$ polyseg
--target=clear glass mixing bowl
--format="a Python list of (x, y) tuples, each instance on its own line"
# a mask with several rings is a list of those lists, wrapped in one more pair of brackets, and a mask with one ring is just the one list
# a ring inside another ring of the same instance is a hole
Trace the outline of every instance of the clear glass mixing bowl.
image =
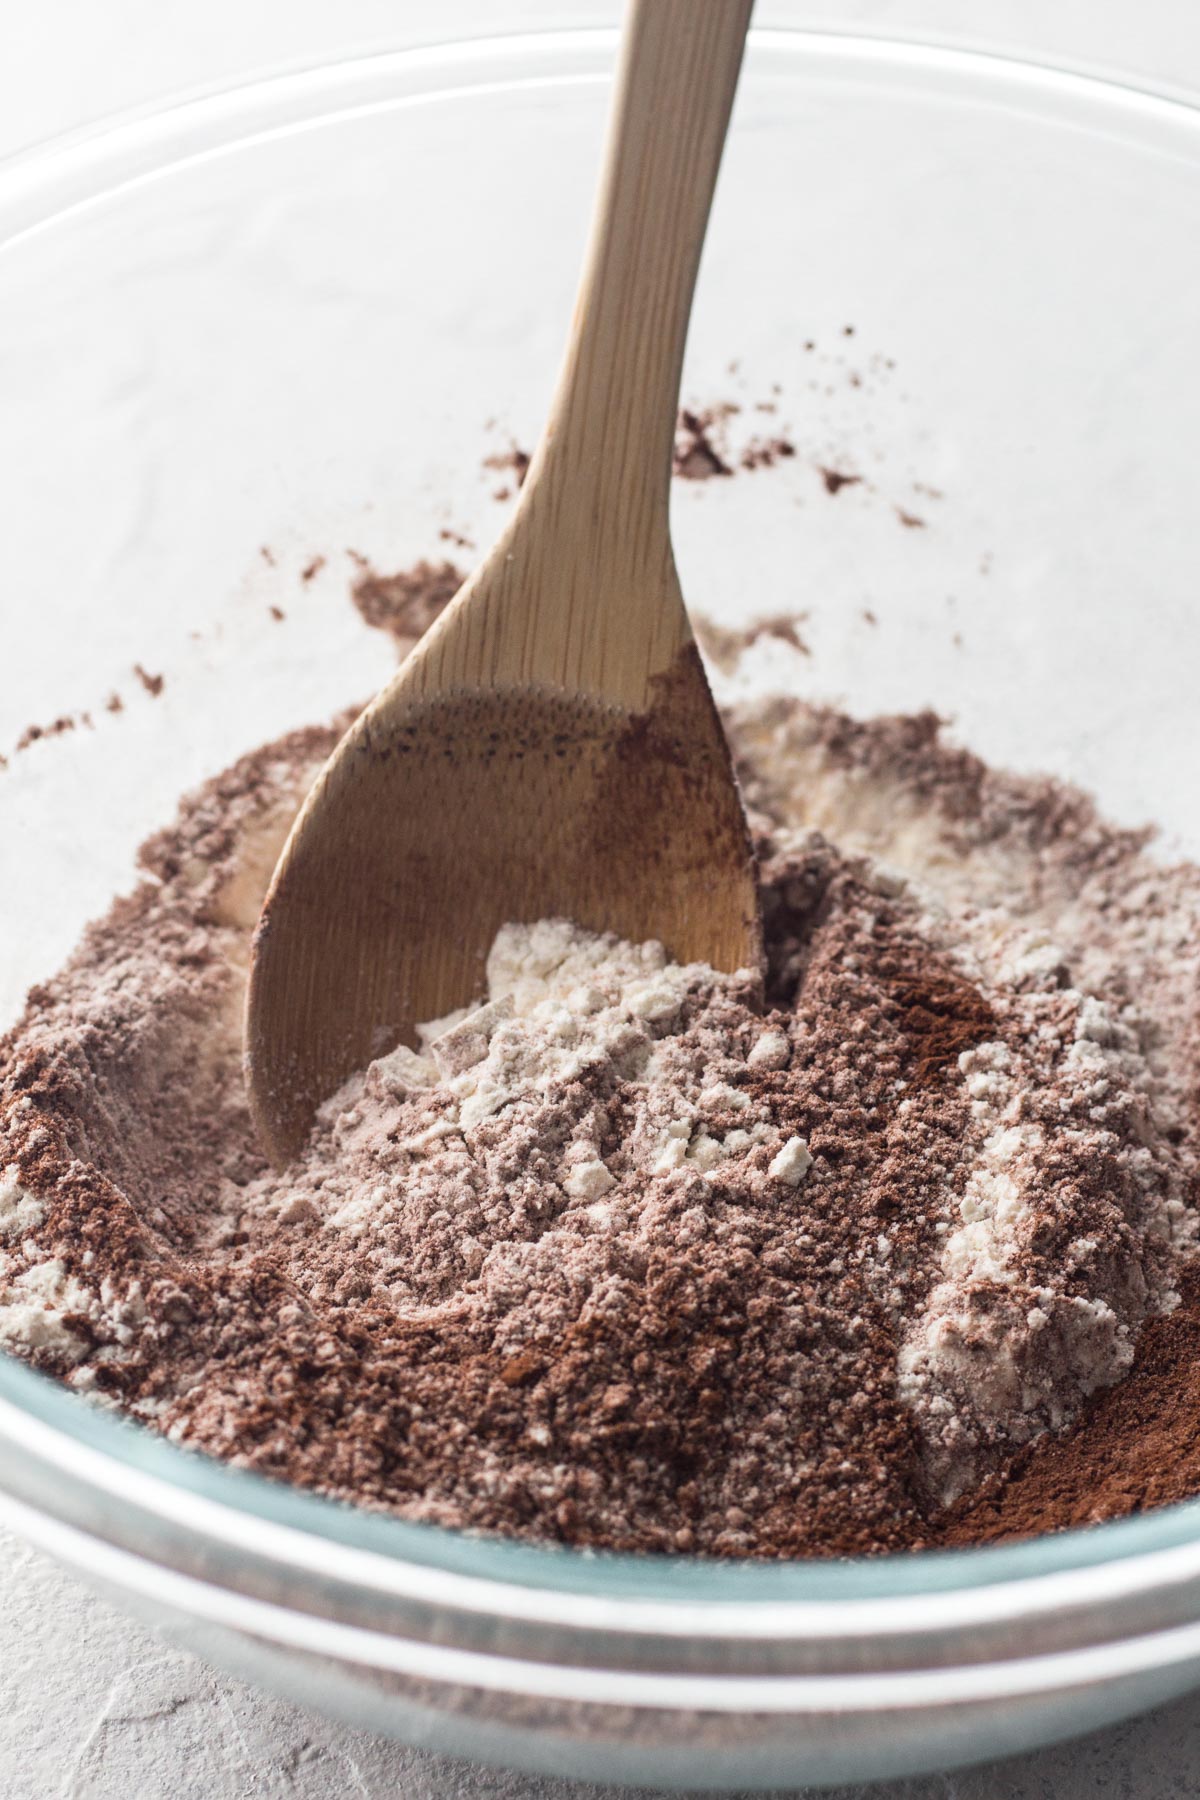
[[(3, 679), (0, 683), (0, 1013), (5, 1021), (131, 875), (134, 848), (190, 785), (268, 736), (367, 696), (391, 666), (390, 647), (345, 602), (351, 549), (388, 569), (446, 549), (442, 529), (486, 543), (505, 510), (483, 456), (537, 430), (572, 298), (615, 46), (608, 32), (577, 31), (390, 54), (223, 93), (44, 150), (0, 173), (0, 493), (4, 494)], [(691, 400), (743, 404), (738, 426), (786, 427), (798, 453), (769, 471), (683, 487), (674, 506), (685, 592), (718, 624), (801, 607), (811, 656), (763, 639), (726, 691), (788, 685), (864, 712), (934, 704), (988, 758), (1080, 778), (1120, 820), (1158, 819), (1169, 844), (1200, 852), (1194, 685), (1200, 642), (1193, 569), (1200, 397), (1194, 309), (1200, 285), (1200, 116), (1176, 102), (979, 54), (767, 30), (753, 41), (706, 253), (684, 385)], [(208, 1464), (96, 1411), (6, 1359), (0, 1362), (0, 1488), (15, 1526), (211, 1658), (349, 1719), (463, 1753), (562, 1772), (743, 1788), (901, 1772), (1014, 1750), (1110, 1720), (1200, 1680), (1200, 1512), (1194, 1507), (1015, 1548), (842, 1566), (721, 1566), (532, 1550), (372, 1518)], [(26, 726), (76, 721), (16, 751)], [(820, 468), (864, 477), (831, 496)], [(131, 671), (165, 678), (154, 696)]]

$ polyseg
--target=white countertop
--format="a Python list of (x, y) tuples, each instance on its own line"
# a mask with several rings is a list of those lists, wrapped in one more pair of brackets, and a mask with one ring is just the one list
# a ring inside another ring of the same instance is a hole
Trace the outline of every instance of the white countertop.
[[(399, 1800), (637, 1800), (637, 1791), (545, 1780), (450, 1761), (336, 1724), (228, 1678), (133, 1623), (9, 1533), (0, 1532), (0, 1800)], [(973, 1770), (886, 1785), (825, 1790), (829, 1800), (1117, 1800), (1167, 1800), (1200, 1792), (1200, 1700), (1200, 1694), (1139, 1720), (1061, 1748)]]
[[(132, 1623), (20, 1541), (0, 1529), (0, 1800), (227, 1800), (247, 1796), (293, 1800), (482, 1799), (595, 1800), (629, 1791), (539, 1780), (447, 1761), (342, 1727), (227, 1678)], [(41, 0), (35, 9), (8, 0), (7, 56), (0, 62), (0, 156), (129, 106), (263, 70), (412, 41), (464, 36), (495, 17), (480, 0), (341, 0), (336, 8), (320, 0), (125, 0)], [(965, 9), (959, 0), (760, 0), (759, 20), (785, 15), (825, 26), (862, 26), (965, 37), (973, 24), (981, 41), (1200, 91), (1200, 9), (1180, 0), (999, 0), (985, 9)], [(1200, 1694), (1065, 1748), (979, 1769), (836, 1794), (898, 1800), (1156, 1800), (1200, 1793)], [(557, 0), (514, 0), (505, 13), (530, 27), (562, 13)], [(617, 0), (575, 0), (579, 23), (607, 22), (617, 15)]]

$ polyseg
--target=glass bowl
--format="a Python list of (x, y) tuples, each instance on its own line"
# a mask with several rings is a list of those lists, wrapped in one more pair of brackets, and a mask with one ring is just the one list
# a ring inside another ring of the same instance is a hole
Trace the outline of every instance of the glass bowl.
[[(392, 648), (346, 603), (352, 551), (384, 570), (448, 552), (444, 531), (485, 545), (505, 514), (508, 479), (484, 460), (532, 439), (543, 413), (573, 293), (612, 68), (614, 34), (583, 29), (389, 53), (210, 96), (48, 148), (0, 172), (0, 488), (6, 500), (0, 741), (0, 1023), (132, 877), (134, 849), (189, 786), (264, 739), (367, 696), (392, 666)], [(1167, 846), (1200, 853), (1194, 686), (1200, 643), (1192, 548), (1200, 400), (1193, 299), (1200, 286), (1200, 115), (1157, 96), (971, 52), (771, 29), (753, 40), (705, 257), (685, 377), (686, 400), (743, 407), (730, 429), (786, 430), (797, 454), (736, 480), (677, 484), (674, 521), (685, 593), (718, 626), (802, 609), (808, 654), (764, 637), (722, 692), (793, 688), (862, 713), (934, 705), (988, 759), (1082, 780), (1119, 821), (1158, 820)], [(612, 1558), (483, 1541), (354, 1512), (176, 1450), (0, 1359), (0, 1488), (13, 1525), (205, 1656), (344, 1718), (459, 1753), (563, 1773), (700, 1786), (768, 1786), (895, 1774), (1013, 1751), (1106, 1722), (1200, 1681), (1200, 1513), (1195, 1506), (1016, 1547), (830, 1567)], [(831, 493), (822, 469), (863, 478)]]

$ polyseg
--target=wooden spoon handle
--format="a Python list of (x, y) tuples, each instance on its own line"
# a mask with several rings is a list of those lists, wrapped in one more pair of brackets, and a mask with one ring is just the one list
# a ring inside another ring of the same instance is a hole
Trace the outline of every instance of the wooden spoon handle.
[(682, 361), (694, 287), (753, 0), (631, 0), (595, 216), (565, 360), (547, 422), (509, 524), (492, 551), (408, 658), (395, 682), (407, 694), (534, 685), (593, 696), (640, 712), (692, 642), (671, 550), (668, 508), (672, 451)]
[[(596, 546), (611, 571), (614, 543), (623, 544), (632, 570), (669, 544), (667, 528), (670, 471), (683, 356), (698, 266), (754, 0), (630, 0), (604, 166), (568, 349), (545, 433), (527, 479), (529, 491), (548, 486), (558, 507), (573, 515), (582, 501), (593, 522)], [(587, 553), (573, 532), (575, 554)]]

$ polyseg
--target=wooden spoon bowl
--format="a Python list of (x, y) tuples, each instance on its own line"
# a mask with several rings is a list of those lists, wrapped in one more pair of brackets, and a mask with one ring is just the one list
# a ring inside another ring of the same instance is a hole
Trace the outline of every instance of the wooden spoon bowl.
[(657, 938), (677, 961), (704, 961), (723, 971), (757, 966), (761, 955), (756, 886), (745, 821), (721, 727), (687, 621), (669, 540), (668, 489), (681, 364), (696, 274), (752, 0), (633, 0), (601, 193), (570, 344), (553, 409), (511, 522), (499, 543), (339, 745), (304, 804), (279, 862), (256, 934), (247, 1002), (247, 1076), (254, 1115), (272, 1158), (283, 1163), (301, 1147), (319, 1103), (369, 1059), (414, 1036), (414, 1027), (482, 996), (486, 955), (503, 922), (559, 916), (636, 941)]

